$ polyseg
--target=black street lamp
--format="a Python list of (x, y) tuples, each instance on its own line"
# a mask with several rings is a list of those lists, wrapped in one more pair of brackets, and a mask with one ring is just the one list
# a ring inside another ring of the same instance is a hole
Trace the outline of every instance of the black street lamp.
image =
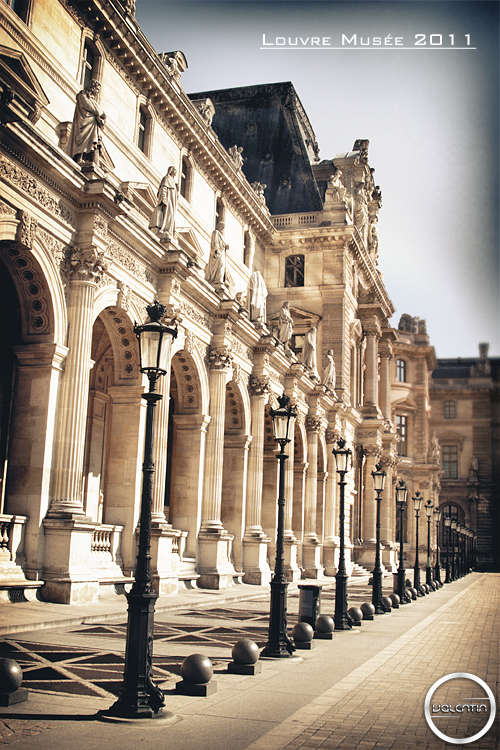
[(332, 452), (335, 457), (336, 463), (336, 470), (340, 477), (339, 485), (340, 487), (340, 503), (339, 526), (340, 543), (339, 562), (338, 570), (336, 576), (335, 601), (335, 608), (334, 621), (336, 630), (346, 630), (352, 627), (350, 619), (347, 613), (347, 583), (348, 577), (345, 562), (345, 476), (351, 467), (352, 457), (352, 453), (350, 449), (346, 447), (346, 441), (341, 437), (337, 442), (337, 449), (334, 448)]
[(457, 523), (456, 519), (452, 519), (450, 527), (451, 529), (452, 554), (452, 569), (451, 574), (452, 580), (456, 580), (458, 578), (457, 571), (455, 551), (455, 535), (457, 527)]
[(444, 524), (446, 531), (446, 570), (445, 583), (451, 583), (452, 581), (450, 558), (450, 548), (451, 526), (451, 518), (448, 514), (444, 519)]
[(396, 505), (399, 512), (399, 525), (400, 547), (399, 562), (397, 582), (397, 593), (400, 599), (400, 603), (405, 604), (411, 601), (410, 597), (406, 591), (406, 572), (404, 566), (404, 512), (406, 507), (407, 497), (407, 488), (404, 481), (401, 478), (396, 486)]
[(152, 679), (154, 615), (155, 602), (158, 596), (153, 590), (151, 578), (151, 522), (154, 472), (153, 453), (154, 425), (156, 404), (163, 396), (155, 391), (157, 380), (169, 370), (171, 345), (177, 334), (177, 329), (168, 327), (160, 322), (167, 309), (156, 300), (147, 310), (151, 321), (143, 325), (135, 325), (134, 330), (139, 341), (140, 369), (149, 378), (149, 391), (141, 396), (147, 403), (142, 488), (138, 550), (134, 584), (127, 595), (128, 605), (128, 617), (124, 673), (122, 686), (119, 698), (105, 713), (110, 716), (138, 719), (155, 717), (164, 704), (164, 694)]
[(440, 524), (442, 513), (437, 506), (434, 510), (434, 519), (436, 523), (436, 536), (437, 544), (436, 557), (436, 561), (434, 569), (434, 581), (439, 585), (437, 586), (442, 586), (441, 577), (440, 554), (441, 554), (439, 541)]
[(463, 552), (463, 527), (461, 524), (457, 524), (457, 547), (458, 569), (458, 577), (464, 577)]
[(373, 479), (374, 489), (377, 495), (376, 500), (377, 504), (376, 513), (376, 550), (375, 567), (373, 571), (372, 603), (375, 608), (375, 614), (385, 614), (386, 610), (382, 601), (382, 572), (380, 554), (380, 512), (381, 494), (384, 488), (386, 476), (386, 472), (382, 468), (382, 464), (377, 462), (376, 471), (371, 472)]
[(274, 438), (280, 445), (281, 451), (278, 455), (279, 469), (278, 514), (275, 568), (273, 577), (270, 584), (271, 589), (270, 615), (268, 640), (261, 653), (261, 657), (276, 658), (289, 658), (293, 653), (295, 648), (287, 634), (287, 592), (288, 584), (284, 572), (284, 554), (285, 462), (288, 456), (284, 451), (286, 444), (290, 442), (293, 432), (295, 419), (297, 415), (291, 406), (289, 397), (284, 394), (278, 398), (279, 408), (269, 410), (273, 421)]
[(413, 498), (413, 502), (416, 518), (416, 544), (415, 551), (414, 574), (414, 587), (416, 590), (419, 597), (423, 596), (420, 586), (420, 575), (419, 552), (419, 513), (421, 509), (423, 497), (418, 490)]
[(426, 583), (429, 587), (431, 592), (434, 590), (432, 579), (431, 551), (431, 521), (433, 513), (433, 507), (432, 502), (429, 498), (426, 505), (425, 504), (425, 509), (427, 517), (427, 551), (426, 574)]

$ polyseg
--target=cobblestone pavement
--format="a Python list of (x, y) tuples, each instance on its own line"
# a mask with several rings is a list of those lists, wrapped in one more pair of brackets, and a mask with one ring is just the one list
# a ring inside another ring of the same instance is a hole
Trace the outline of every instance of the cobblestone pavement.
[[(428, 690), (438, 677), (457, 672), (473, 674), (486, 682), (494, 692), (497, 708), (497, 717), (493, 726), (485, 736), (469, 745), (476, 750), (496, 750), (500, 747), (498, 670), (500, 651), (500, 574), (485, 574), (473, 585), (379, 653), (280, 725), (249, 746), (248, 750), (297, 750), (302, 748), (328, 750), (339, 748), (366, 750), (433, 750), (449, 745), (446, 741), (438, 739), (427, 726), (423, 711), (424, 701)], [(478, 715), (466, 713), (460, 721), (461, 737), (472, 737), (480, 727), (473, 728)], [(447, 736), (453, 736), (452, 716), (438, 727)]]
[[(212, 606), (158, 612), (155, 618), (154, 675), (165, 693), (169, 710), (174, 712), (180, 723), (159, 729), (149, 722), (146, 730), (97, 722), (97, 711), (110, 706), (122, 682), (125, 627), (123, 616), (109, 620), (8, 634), (1, 644), (2, 653), (20, 661), (24, 672), (23, 685), (30, 690), (29, 702), (0, 711), (0, 746), (13, 744), (13, 750), (94, 750), (121, 750), (129, 745), (147, 741), (149, 750), (172, 747), (178, 750), (282, 750), (345, 748), (349, 750), (443, 750), (450, 745), (434, 735), (425, 721), (423, 708), (426, 692), (437, 679), (453, 672), (468, 672), (481, 678), (491, 687), (498, 703), (498, 673), (500, 626), (500, 574), (472, 574), (416, 602), (345, 633), (335, 632), (333, 641), (316, 641), (313, 651), (300, 653), (300, 659), (265, 662), (260, 676), (244, 677), (227, 673), (232, 646), (239, 638), (250, 637), (262, 646), (267, 637), (269, 597), (219, 603), (214, 596)], [(211, 657), (218, 692), (207, 698), (189, 698), (175, 693), (182, 659), (196, 651)], [(482, 717), (470, 713), (459, 723), (443, 716), (438, 727), (451, 736), (471, 736), (475, 720), (479, 730)], [(483, 738), (470, 744), (471, 750), (499, 750), (499, 719)], [(370, 600), (370, 590), (366, 583), (354, 582), (349, 588), (349, 606)], [(441, 704), (464, 698), (456, 683), (449, 682), (435, 694)], [(289, 628), (298, 620), (299, 595), (296, 589), (289, 594)], [(332, 587), (322, 592), (322, 612), (332, 614), (334, 605)], [(391, 579), (384, 579), (384, 594), (390, 590)]]

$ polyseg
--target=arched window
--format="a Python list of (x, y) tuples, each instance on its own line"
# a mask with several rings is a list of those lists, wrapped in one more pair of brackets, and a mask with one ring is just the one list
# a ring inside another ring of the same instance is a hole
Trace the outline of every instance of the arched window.
[(300, 287), (304, 286), (305, 259), (303, 255), (289, 255), (285, 261), (285, 287)]
[(84, 46), (80, 72), (80, 83), (83, 89), (85, 89), (91, 80), (96, 77), (95, 75), (96, 59), (95, 50), (89, 41), (86, 41)]
[(406, 361), (402, 359), (397, 359), (396, 364), (396, 378), (398, 382), (406, 382)]
[(444, 402), (444, 418), (447, 419), (455, 419), (455, 402), (450, 400), (448, 400)]

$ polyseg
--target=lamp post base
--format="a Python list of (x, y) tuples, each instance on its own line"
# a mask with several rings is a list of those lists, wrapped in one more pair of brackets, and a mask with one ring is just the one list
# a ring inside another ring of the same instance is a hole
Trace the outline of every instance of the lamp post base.
[(288, 582), (274, 579), (270, 583), (271, 589), (271, 599), (269, 633), (268, 641), (260, 655), (261, 658), (290, 658), (295, 650), (294, 646), (287, 634), (287, 618), (286, 603)]
[(348, 574), (339, 572), (335, 577), (336, 578), (335, 597), (335, 612), (334, 616), (335, 630), (347, 630), (351, 629), (352, 625), (351, 621), (347, 613), (347, 586)]
[(383, 604), (382, 599), (382, 570), (373, 570), (373, 582), (372, 599), (372, 603), (375, 609), (375, 614), (385, 614), (386, 610)]
[(411, 596), (407, 593), (406, 588), (406, 569), (398, 569), (397, 584), (397, 593), (400, 599), (400, 605), (409, 604), (411, 601)]

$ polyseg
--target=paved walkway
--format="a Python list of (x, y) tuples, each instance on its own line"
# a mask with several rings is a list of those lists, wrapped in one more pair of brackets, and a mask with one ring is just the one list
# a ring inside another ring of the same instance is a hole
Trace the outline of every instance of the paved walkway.
[[(439, 677), (462, 670), (484, 679), (498, 698), (498, 676), (500, 625), (500, 574), (472, 574), (426, 597), (347, 632), (336, 632), (332, 641), (315, 641), (315, 648), (294, 660), (264, 661), (262, 673), (252, 678), (226, 673), (232, 632), (261, 633), (269, 603), (269, 590), (236, 587), (228, 592), (187, 592), (165, 604), (156, 617), (159, 638), (155, 642), (155, 662), (168, 668), (168, 662), (194, 652), (206, 653), (214, 661), (217, 692), (206, 699), (177, 695), (171, 677), (162, 684), (168, 709), (175, 717), (172, 723), (158, 722), (110, 724), (97, 720), (97, 711), (110, 706), (110, 691), (84, 692), (80, 695), (30, 691), (29, 701), (0, 711), (0, 745), (12, 745), (13, 750), (102, 750), (118, 750), (143, 743), (150, 750), (275, 750), (306, 748), (361, 750), (442, 750), (450, 745), (434, 735), (425, 721), (423, 706), (426, 693)], [(75, 609), (67, 607), (56, 615), (63, 620), (55, 627), (47, 627), (47, 618), (40, 616), (46, 605), (31, 604), (31, 631), (11, 631), (3, 639), (22, 648), (56, 649), (89, 651), (79, 659), (89, 661), (90, 651), (123, 656), (124, 604), (109, 606), (103, 603), (93, 612), (81, 612), (75, 623)], [(500, 734), (498, 720), (485, 736), (470, 745), (472, 750), (498, 750)], [(370, 600), (366, 585), (350, 585), (349, 604)], [(293, 591), (289, 600), (290, 626), (296, 621), (298, 598)], [(331, 613), (333, 606), (332, 592), (326, 591), (323, 600), (322, 613)], [(25, 604), (1, 608), (18, 618)], [(450, 691), (438, 697), (441, 702), (457, 699)], [(451, 721), (439, 724), (443, 732), (453, 732)], [(37, 612), (43, 629), (35, 629), (33, 609)], [(91, 623), (106, 623), (101, 632)], [(64, 672), (63, 662), (51, 664)], [(477, 716), (467, 716), (470, 726)]]

